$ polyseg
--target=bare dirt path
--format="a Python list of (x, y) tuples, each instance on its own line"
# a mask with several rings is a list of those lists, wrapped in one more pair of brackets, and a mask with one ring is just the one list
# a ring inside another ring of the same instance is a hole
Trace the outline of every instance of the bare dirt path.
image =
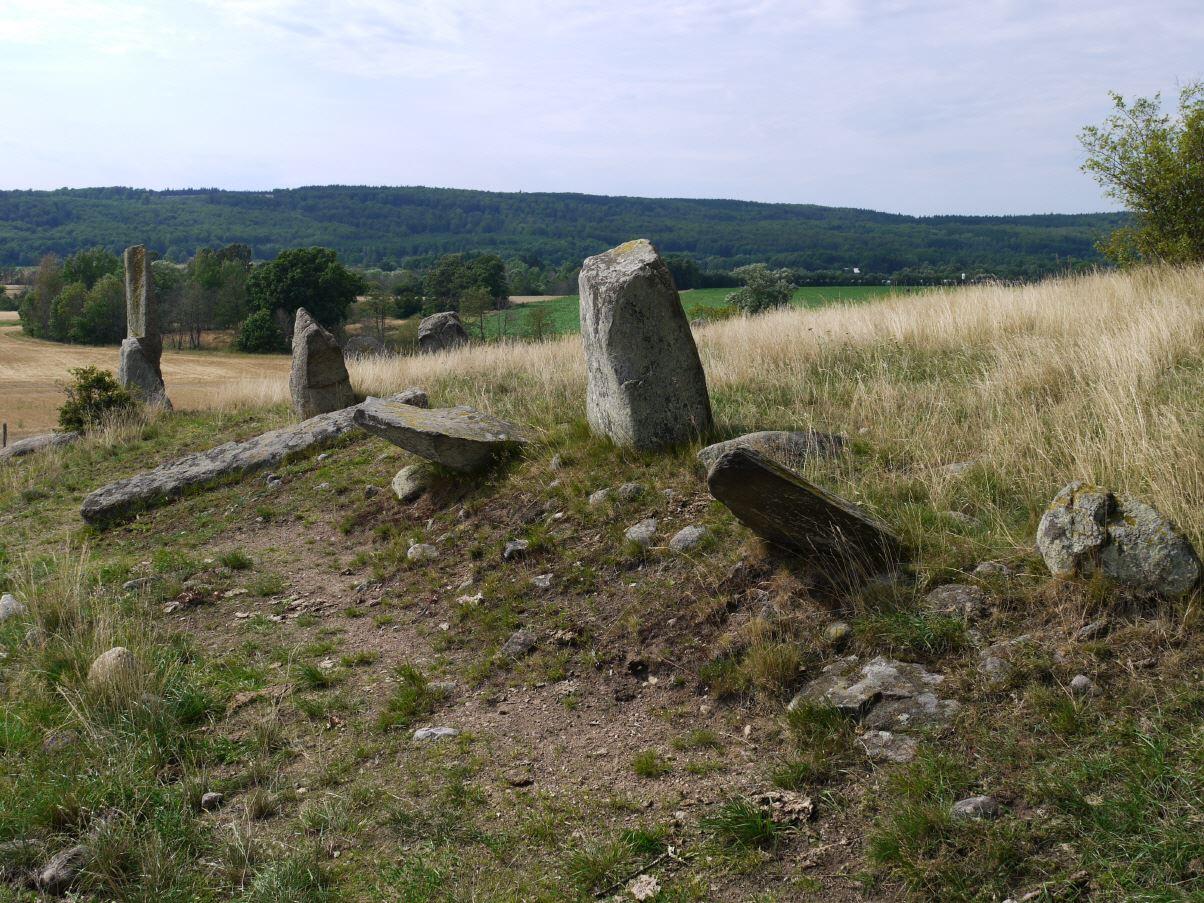
[[(51, 429), (56, 425), (58, 408), (63, 400), (62, 384), (69, 378), (68, 370), (75, 367), (94, 366), (115, 371), (118, 363), (118, 348), (68, 345), (28, 338), (21, 333), (13, 312), (0, 312), (0, 419), (8, 423), (10, 441)], [(206, 409), (220, 406), (222, 399), (221, 386), (236, 380), (271, 378), (287, 379), (289, 360), (286, 356), (249, 355), (221, 352), (180, 352), (164, 350), (162, 367), (170, 398), (178, 409)]]

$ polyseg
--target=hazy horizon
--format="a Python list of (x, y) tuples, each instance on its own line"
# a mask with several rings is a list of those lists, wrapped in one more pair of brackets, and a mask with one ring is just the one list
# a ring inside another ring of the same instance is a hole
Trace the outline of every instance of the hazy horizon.
[(0, 132), (0, 189), (126, 186), (178, 191), (188, 186), (257, 191), (318, 185), (424, 186), (499, 191), (812, 204), (915, 215), (1011, 215), (1100, 212), (1117, 209), (1079, 168), (1078, 131), (1109, 114), (1108, 92), (1173, 97), (1178, 85), (1204, 76), (1204, 16), (1187, 0), (1156, 0), (1139, 8), (1114, 0), (1093, 4), (1000, 0), (968, 8), (948, 0), (909, 4), (885, 0), (825, 0), (802, 7), (782, 0), (676, 0), (650, 7), (632, 3), (448, 0), (204, 0), (114, 3), (101, 0), (5, 0), (0, 6), (5, 43), (0, 68), (7, 92), (9, 127)]

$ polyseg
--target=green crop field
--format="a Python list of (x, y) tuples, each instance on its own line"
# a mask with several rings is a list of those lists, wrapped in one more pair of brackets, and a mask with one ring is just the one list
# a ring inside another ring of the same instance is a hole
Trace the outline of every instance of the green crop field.
[[(537, 309), (546, 312), (545, 335), (572, 333), (579, 331), (579, 297), (574, 295), (524, 304), (491, 314), (486, 322), (486, 332), (492, 338), (505, 336), (528, 337), (534, 333), (532, 317)], [(792, 301), (792, 306), (811, 309), (839, 303), (856, 303), (882, 297), (894, 293), (911, 293), (931, 289), (914, 287), (876, 286), (807, 286), (796, 289)], [(681, 294), (682, 304), (689, 318), (706, 317), (706, 311), (724, 307), (726, 297), (735, 289), (727, 288), (689, 290)]]

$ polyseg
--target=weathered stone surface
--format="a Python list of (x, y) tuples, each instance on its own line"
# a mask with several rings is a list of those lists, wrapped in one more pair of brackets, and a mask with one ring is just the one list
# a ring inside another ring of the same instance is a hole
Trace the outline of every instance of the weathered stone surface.
[(383, 399), (369, 398), (355, 410), (355, 423), (367, 431), (423, 458), (454, 470), (468, 472), (483, 468), (503, 452), (527, 441), (527, 437), (518, 426), (464, 406), (442, 409), (425, 410)]
[(407, 559), (411, 561), (427, 561), (436, 559), (439, 555), (438, 550), (434, 545), (426, 543), (415, 543), (408, 548), (407, 555)]
[(0, 450), (0, 461), (25, 456), (49, 448), (66, 446), (79, 440), (80, 434), (76, 432), (54, 432), (46, 434), (28, 437), (17, 441)]
[(958, 801), (951, 806), (950, 813), (953, 818), (972, 819), (988, 819), (996, 817), (1000, 810), (1000, 804), (995, 798), (990, 796), (981, 795), (966, 798)]
[(512, 659), (517, 659), (525, 656), (534, 651), (537, 645), (537, 638), (531, 631), (520, 629), (512, 633), (501, 648), (501, 654)]
[(458, 729), (450, 727), (428, 727), (417, 729), (413, 735), (413, 739), (417, 741), (434, 741), (453, 738), (459, 735), (460, 731)]
[(822, 490), (793, 471), (751, 448), (737, 447), (720, 454), (710, 466), (707, 481), (712, 495), (726, 505), (741, 522), (770, 542), (793, 551), (815, 562), (832, 583), (857, 584), (873, 576), (894, 571), (906, 555), (901, 543), (892, 530), (850, 502)]
[(420, 322), (417, 339), (418, 348), (421, 352), (430, 353), (452, 349), (468, 343), (469, 339), (457, 312), (449, 311), (435, 314), (425, 318)]
[(296, 425), (269, 432), (241, 442), (230, 442), (204, 452), (195, 453), (145, 472), (104, 486), (85, 497), (80, 514), (89, 523), (100, 524), (125, 518), (144, 508), (172, 500), (191, 490), (211, 485), (227, 477), (242, 476), (274, 467), (288, 458), (329, 444), (353, 428), (355, 407), (320, 415)]
[(617, 498), (623, 502), (631, 502), (636, 500), (643, 496), (646, 491), (646, 487), (640, 483), (634, 482), (628, 482), (619, 486), (616, 493)]
[(590, 507), (596, 507), (602, 505), (609, 499), (612, 491), (608, 488), (604, 488), (591, 493), (588, 500)]
[(529, 541), (525, 539), (518, 539), (507, 542), (503, 550), (503, 559), (507, 561), (518, 560), (526, 555), (530, 545)]
[(711, 429), (712, 416), (705, 378), (694, 340), (669, 270), (653, 246), (647, 240), (635, 240), (584, 261), (579, 280), (581, 329), (587, 367), (587, 417), (593, 430), (620, 445), (646, 449), (685, 442)]
[(834, 457), (843, 451), (846, 441), (843, 436), (807, 430), (803, 431), (758, 431), (707, 446), (699, 452), (698, 459), (705, 470), (709, 470), (722, 454), (737, 448), (749, 448), (791, 470), (800, 470), (809, 459)]
[(839, 647), (845, 644), (852, 635), (852, 629), (851, 625), (844, 621), (838, 621), (830, 623), (826, 626), (823, 632), (823, 639), (826, 644), (833, 647)]
[(1187, 595), (1201, 578), (1202, 568), (1198, 555), (1186, 536), (1153, 508), (1132, 496), (1115, 494), (1109, 490), (1075, 481), (1061, 490), (1044, 513), (1037, 530), (1037, 546), (1052, 574), (1063, 577), (1084, 576), (1101, 573), (1122, 586), (1136, 591), (1176, 598)]
[(689, 551), (696, 547), (707, 535), (707, 528), (699, 525), (693, 525), (682, 528), (670, 539), (669, 545), (672, 550), (679, 552)]
[(659, 524), (656, 518), (648, 518), (625, 530), (625, 539), (643, 548), (650, 547), (655, 539)]
[(75, 882), (91, 858), (91, 851), (85, 845), (76, 845), (60, 852), (50, 859), (37, 874), (35, 885), (44, 893), (59, 896), (66, 893)]
[(1082, 674), (1077, 674), (1071, 681), (1069, 685), (1070, 691), (1076, 695), (1084, 696), (1092, 694), (1095, 690), (1095, 684), (1090, 678)]
[(380, 356), (389, 354), (387, 347), (380, 340), (373, 336), (359, 335), (349, 338), (343, 347), (343, 353), (346, 358), (369, 357)]
[(203, 794), (200, 800), (200, 808), (204, 811), (213, 811), (218, 809), (224, 804), (224, 796), (221, 792), (211, 791)]
[[(885, 702), (916, 699), (923, 696), (933, 696), (916, 702), (916, 710), (933, 716), (932, 720), (938, 720), (950, 711), (934, 694), (944, 679), (943, 675), (929, 672), (919, 664), (898, 661), (879, 656), (864, 664), (854, 655), (827, 665), (819, 677), (807, 684), (791, 703), (792, 708), (802, 701), (828, 703), (844, 713), (857, 718), (867, 718), (874, 708)], [(892, 719), (892, 709), (888, 709), (886, 715), (874, 723), (882, 726)]]
[(124, 682), (130, 680), (139, 673), (139, 664), (135, 655), (127, 648), (118, 646), (110, 649), (96, 658), (90, 667), (88, 675), (88, 684), (94, 688), (101, 689), (120, 685)]
[(27, 607), (11, 594), (5, 593), (0, 598), (0, 624), (12, 618), (21, 616), (27, 613)]
[(118, 373), (118, 382), (145, 404), (171, 409), (171, 404), (166, 394), (160, 368), (161, 344), (158, 338), (131, 338), (124, 339), (121, 345)]
[(867, 756), (872, 762), (905, 763), (913, 760), (918, 749), (918, 742), (912, 737), (887, 731), (873, 730), (860, 736), (860, 742)]
[(289, 383), (293, 409), (300, 416), (306, 418), (338, 410), (355, 404), (356, 399), (351, 386), (342, 351), (333, 335), (314, 320), (303, 307), (296, 311), (292, 345), (292, 359)]
[(967, 620), (974, 620), (988, 616), (991, 609), (991, 600), (986, 592), (975, 586), (964, 584), (948, 584), (935, 588), (924, 597), (928, 607), (934, 612), (951, 615)]
[(423, 495), (430, 487), (434, 479), (434, 472), (428, 464), (411, 464), (398, 471), (392, 482), (392, 489), (397, 498), (404, 503), (413, 502)]

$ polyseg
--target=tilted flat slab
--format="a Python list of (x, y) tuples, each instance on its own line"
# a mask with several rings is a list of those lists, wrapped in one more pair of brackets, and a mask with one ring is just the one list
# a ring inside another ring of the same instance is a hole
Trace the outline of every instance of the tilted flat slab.
[(529, 438), (521, 427), (466, 406), (436, 409), (419, 409), (387, 399), (369, 398), (355, 410), (354, 422), (367, 431), (427, 460), (458, 471), (469, 472), (483, 468), (505, 450), (527, 442)]
[(53, 432), (53, 433), (38, 435), (19, 440), (0, 450), (0, 460), (25, 456), (47, 448), (66, 446), (79, 440), (81, 435), (77, 432)]
[(798, 474), (753, 448), (738, 446), (719, 455), (711, 463), (706, 481), (713, 496), (726, 505), (741, 522), (770, 542), (793, 551), (821, 566), (829, 583), (857, 584), (869, 577), (894, 571), (907, 557), (901, 542), (891, 529), (848, 501), (824, 491)]
[[(329, 444), (355, 427), (354, 415), (358, 406), (354, 406), (313, 417), (298, 424), (269, 432), (241, 442), (230, 442), (203, 452), (191, 454), (148, 471), (104, 486), (85, 497), (80, 514), (89, 524), (102, 524), (122, 520), (141, 510), (172, 500), (192, 490), (216, 483), (224, 479), (274, 467), (289, 457)], [(408, 390), (395, 397), (395, 405), (406, 406), (400, 399), (417, 397), (414, 390)]]

